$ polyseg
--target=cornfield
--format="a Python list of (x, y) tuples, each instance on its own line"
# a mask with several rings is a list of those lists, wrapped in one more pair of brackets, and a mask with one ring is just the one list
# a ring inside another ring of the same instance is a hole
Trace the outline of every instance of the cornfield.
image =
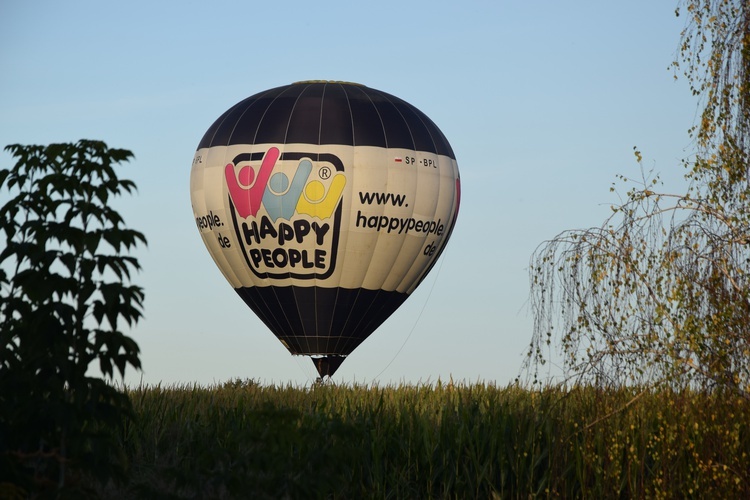
[(100, 494), (108, 498), (577, 498), (750, 498), (750, 401), (737, 397), (686, 391), (552, 387), (536, 390), (515, 386), (444, 383), (379, 387), (326, 384), (309, 387), (263, 386), (251, 380), (238, 380), (213, 387), (186, 386), (129, 389), (136, 417), (122, 432), (122, 446), (131, 466), (123, 483), (111, 484)]

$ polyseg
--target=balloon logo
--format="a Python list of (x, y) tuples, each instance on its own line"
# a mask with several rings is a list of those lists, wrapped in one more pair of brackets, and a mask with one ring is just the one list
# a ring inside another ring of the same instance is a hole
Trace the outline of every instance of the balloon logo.
[(192, 204), (197, 227), (212, 258), (236, 292), (293, 355), (310, 355), (321, 377), (332, 376), (343, 360), (400, 306), (425, 277), (445, 247), (455, 223), (460, 203), (460, 178), (455, 156), (448, 142), (436, 125), (417, 108), (390, 94), (351, 82), (300, 82), (259, 93), (236, 104), (215, 121), (199, 143), (193, 162), (190, 184)]

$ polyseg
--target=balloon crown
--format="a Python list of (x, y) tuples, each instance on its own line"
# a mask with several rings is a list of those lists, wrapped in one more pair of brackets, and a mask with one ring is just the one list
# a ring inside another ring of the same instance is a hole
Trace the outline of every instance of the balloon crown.
[(365, 85), (353, 82), (334, 80), (305, 80), (301, 81), (293, 82), (293, 85), (302, 84), (313, 84), (317, 83), (338, 84), (362, 86)]

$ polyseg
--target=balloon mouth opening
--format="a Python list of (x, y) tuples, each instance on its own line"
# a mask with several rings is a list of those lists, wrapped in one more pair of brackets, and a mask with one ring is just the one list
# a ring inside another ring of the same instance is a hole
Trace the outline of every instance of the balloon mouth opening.
[(327, 375), (330, 379), (346, 358), (345, 356), (333, 355), (328, 356), (314, 357), (310, 357), (317, 370), (321, 379), (325, 378)]
[(357, 86), (364, 87), (364, 85), (359, 83), (346, 81), (332, 80), (303, 80), (301, 81), (293, 82), (292, 85), (305, 84), (317, 84), (321, 83), (328, 84), (333, 84), (352, 85)]

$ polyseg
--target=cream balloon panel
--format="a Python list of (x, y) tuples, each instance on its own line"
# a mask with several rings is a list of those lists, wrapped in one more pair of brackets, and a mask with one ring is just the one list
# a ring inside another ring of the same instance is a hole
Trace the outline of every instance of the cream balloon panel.
[[(403, 245), (409, 238), (408, 222), (405, 228), (402, 222), (412, 220), (420, 199), (418, 187), (419, 170), (404, 164), (404, 157), (415, 157), (415, 151), (390, 150), (389, 159), (383, 164), (388, 165), (388, 169), (379, 169), (373, 173), (373, 177), (379, 177), (385, 180), (385, 189), (381, 192), (358, 190), (352, 202), (357, 206), (349, 213), (356, 218), (354, 225), (356, 229), (375, 232), (377, 236), (373, 251), (373, 260), (361, 287), (369, 289), (383, 289), (390, 274), (403, 275), (414, 263), (415, 255), (402, 253)], [(383, 204), (371, 201), (377, 194), (386, 200)], [(370, 202), (363, 198), (365, 194), (371, 195)], [(395, 287), (386, 289), (394, 291)], [(364, 187), (370, 184), (366, 182)]]
[(387, 289), (393, 289), (410, 293), (419, 285), (442, 251), (448, 239), (455, 221), (459, 200), (459, 193), (457, 184), (458, 170), (456, 161), (451, 158), (435, 155), (438, 166), (438, 176), (431, 179), (432, 183), (429, 192), (424, 190), (422, 180), (418, 181), (420, 195), (432, 200), (432, 205), (423, 212), (415, 210), (414, 219), (433, 222), (435, 230), (421, 236), (407, 235), (401, 258), (406, 259), (413, 253), (414, 257), (413, 262), (406, 274), (400, 275), (390, 274), (389, 280), (401, 278), (392, 288), (388, 280), (386, 283)]
[[(422, 279), (446, 241), (455, 218), (457, 205), (456, 182), (458, 172), (455, 160), (449, 157), (405, 149), (299, 144), (227, 145), (198, 149), (191, 173), (191, 195), (196, 222), (207, 248), (224, 275), (234, 288), (290, 285), (378, 289), (410, 293)], [(279, 151), (275, 162), (268, 156), (274, 149)], [(237, 207), (244, 204), (245, 198), (251, 200), (247, 207)]]
[[(233, 287), (240, 283), (239, 278), (231, 267), (226, 263), (225, 252), (222, 252), (217, 239), (221, 237), (222, 229), (217, 224), (223, 225), (227, 219), (224, 207), (210, 201), (211, 191), (206, 189), (205, 181), (207, 170), (202, 163), (205, 163), (206, 157), (205, 151), (203, 154), (197, 153), (194, 157), (190, 180), (191, 203), (195, 220), (205, 246), (217, 266), (225, 278)], [(227, 234), (226, 230), (222, 231)]]
[[(226, 148), (204, 148), (197, 151), (194, 158), (190, 178), (191, 202), (196, 220), (203, 242), (216, 265), (233, 288), (241, 287), (246, 278), (245, 264), (237, 245), (235, 233), (231, 231), (229, 223), (231, 217), (226, 199), (226, 189), (223, 176)], [(225, 238), (231, 243), (228, 247)]]
[[(390, 203), (375, 206), (362, 203), (361, 191), (354, 192), (353, 203), (360, 204), (349, 213), (357, 220), (352, 224), (355, 231), (372, 230), (375, 224), (377, 236), (373, 253), (375, 265), (371, 265), (361, 287), (371, 289), (380, 289), (411, 293), (423, 272), (429, 267), (444, 243), (447, 230), (453, 220), (452, 196), (449, 204), (440, 203), (440, 186), (446, 177), (441, 176), (440, 168), (450, 168), (451, 159), (441, 161), (437, 155), (406, 150), (390, 150), (390, 165), (387, 171), (387, 186), (385, 191), (390, 197)], [(455, 190), (455, 179), (449, 183)], [(393, 158), (399, 158), (401, 162), (395, 163)], [(417, 164), (413, 163), (412, 159), (417, 159)], [(449, 175), (454, 179), (452, 170)], [(381, 227), (386, 222), (388, 227)]]

